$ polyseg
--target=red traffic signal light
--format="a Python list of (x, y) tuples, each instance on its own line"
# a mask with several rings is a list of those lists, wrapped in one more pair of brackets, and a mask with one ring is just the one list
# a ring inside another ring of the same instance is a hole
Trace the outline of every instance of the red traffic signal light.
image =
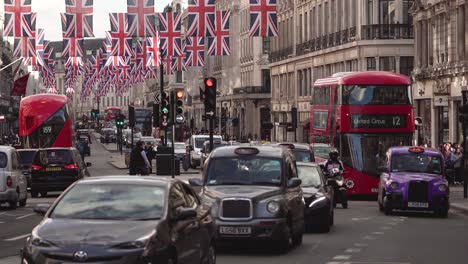
[(184, 95), (185, 94), (181, 91), (177, 91), (176, 94), (176, 98), (178, 99), (182, 99)]
[(214, 82), (212, 78), (207, 78), (205, 81), (205, 86), (208, 87), (212, 87), (214, 86)]

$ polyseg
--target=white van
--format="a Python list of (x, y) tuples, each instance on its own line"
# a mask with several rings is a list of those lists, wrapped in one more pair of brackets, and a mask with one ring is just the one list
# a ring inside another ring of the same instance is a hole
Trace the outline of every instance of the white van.
[[(192, 135), (190, 138), (188, 143), (190, 147), (190, 164), (192, 168), (195, 168), (200, 165), (201, 155), (201, 150), (205, 141), (209, 141), (209, 135)], [(214, 135), (213, 138), (216, 141), (222, 141), (222, 137), (218, 135)]]

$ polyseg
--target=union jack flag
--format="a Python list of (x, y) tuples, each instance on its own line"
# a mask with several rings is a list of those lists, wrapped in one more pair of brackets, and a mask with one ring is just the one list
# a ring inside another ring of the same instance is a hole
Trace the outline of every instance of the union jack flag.
[(145, 79), (156, 79), (157, 77), (156, 69), (150, 68), (148, 68), (145, 74)]
[(105, 67), (111, 67), (115, 69), (119, 68), (123, 66), (126, 66), (126, 61), (122, 58), (124, 57), (118, 56), (112, 56), (110, 57), (109, 57), (105, 65)]
[(128, 30), (129, 34), (133, 37), (144, 37), (153, 36), (156, 32), (156, 16), (154, 10), (154, 0), (127, 0), (127, 4), (128, 24), (129, 28)]
[(183, 53), (182, 49), (181, 34), (181, 14), (174, 12), (165, 12), (163, 13), (158, 13), (159, 17), (161, 49), (164, 56), (169, 57), (175, 56), (179, 56)]
[(160, 40), (158, 34), (154, 35), (156, 36), (151, 37), (147, 37), (147, 41), (146, 46), (147, 52), (146, 67), (151, 68), (159, 67), (160, 63), (160, 49), (159, 51)]
[(130, 34), (128, 34), (127, 29), (128, 22), (126, 18), (126, 13), (111, 13), (109, 14), (111, 25), (111, 31), (110, 31), (112, 39), (112, 47), (111, 56), (133, 56), (132, 43), (132, 39)]
[(4, 36), (25, 37), (34, 37), (36, 20), (36, 13), (31, 13), (31, 0), (4, 0), (4, 10), (5, 14), (4, 29)]
[(186, 54), (186, 61), (185, 65), (188, 66), (196, 67), (201, 66), (205, 66), (204, 57), (204, 38), (202, 37), (187, 37), (186, 40), (186, 44), (185, 48)]
[(81, 57), (69, 57), (66, 62), (65, 65), (66, 68), (80, 68), (78, 67), (83, 66), (83, 61)]
[(71, 57), (84, 57), (83, 40), (82, 38), (76, 38), (72, 37), (70, 38), (63, 38), (63, 46), (64, 48), (62, 53), (62, 57), (66, 58)]
[(92, 15), (85, 15), (69, 13), (61, 13), (63, 37), (74, 37), (78, 38), (89, 37), (94, 37), (93, 28), (93, 19)]
[(145, 41), (138, 41), (136, 47), (136, 55), (135, 68), (139, 70), (141, 72), (145, 72), (147, 67), (147, 42)]
[(277, 19), (277, 0), (250, 0), (250, 36), (261, 36), (265, 37), (278, 36)]
[(21, 57), (25, 58), (30, 57), (36, 57), (35, 38), (33, 37), (20, 37), (14, 39), (14, 49), (13, 56), (16, 57)]
[(174, 74), (179, 71), (187, 71), (187, 69), (185, 65), (185, 54), (183, 54), (183, 55), (175, 57), (172, 57), (172, 61), (171, 70), (172, 74)]
[(188, 13), (188, 23), (189, 27), (187, 31), (187, 36), (213, 36), (211, 31), (208, 30), (207, 23), (207, 14), (214, 14), (215, 10), (215, 0), (189, 0)]
[(33, 70), (34, 71), (38, 69), (38, 67), (46, 65), (45, 64), (43, 59), (44, 51), (44, 29), (37, 29), (37, 31), (35, 35), (35, 39), (36, 55), (33, 57), (27, 58), (27, 65), (31, 65)]
[(231, 54), (230, 45), (230, 37), (229, 25), (230, 11), (216, 11), (215, 15), (208, 15), (209, 19), (210, 28), (214, 29), (214, 37), (208, 37), (208, 49), (207, 54), (213, 56), (218, 56), (229, 55)]

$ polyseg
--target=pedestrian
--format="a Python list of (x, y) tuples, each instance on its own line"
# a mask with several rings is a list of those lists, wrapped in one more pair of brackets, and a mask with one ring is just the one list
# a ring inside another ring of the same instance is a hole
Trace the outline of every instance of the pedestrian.
[(453, 165), (452, 161), (453, 161), (451, 149), (451, 144), (447, 143), (446, 142), (443, 146), (442, 155), (443, 153), (445, 167), (447, 180), (448, 180), (449, 184), (453, 184), (454, 183), (454, 179), (453, 174), (454, 174), (453, 169)]
[(155, 152), (154, 147), (152, 143), (150, 142), (148, 142), (146, 147), (145, 150), (148, 161), (149, 161), (150, 167), (149, 173), (151, 174), (152, 172), (152, 160), (155, 159), (156, 155), (156, 150)]
[(78, 140), (76, 144), (76, 146), (78, 150), (83, 161), (84, 163), (85, 157), (85, 145), (84, 141), (80, 140)]
[(463, 154), (461, 146), (458, 144), (456, 144), (455, 151), (452, 155), (452, 162), (454, 170), (454, 174), (455, 178), (454, 180), (456, 184), (459, 183), (461, 183), (463, 180), (463, 172), (462, 168)]
[(147, 158), (146, 153), (144, 149), (144, 142), (142, 141), (138, 141), (135, 146), (133, 150), (131, 151), (130, 158), (129, 171), (130, 175), (134, 175), (139, 174), (144, 175), (148, 175), (151, 166)]

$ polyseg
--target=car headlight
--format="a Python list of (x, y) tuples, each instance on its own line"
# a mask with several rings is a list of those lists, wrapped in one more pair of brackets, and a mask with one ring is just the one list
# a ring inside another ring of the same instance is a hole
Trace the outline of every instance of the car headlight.
[(28, 238), (28, 240), (33, 246), (40, 247), (51, 247), (56, 246), (51, 242), (47, 241), (37, 236), (32, 236)]
[(397, 189), (398, 187), (398, 183), (396, 182), (392, 182), (390, 185), (391, 188), (393, 189)]
[(446, 186), (448, 185), (442, 184), (438, 186), (439, 191), (444, 192), (446, 191), (448, 187)]
[(267, 211), (271, 213), (272, 214), (274, 214), (278, 212), (280, 208), (280, 206), (278, 202), (276, 201), (272, 201), (267, 204)]
[(155, 231), (154, 231), (149, 234), (145, 236), (140, 238), (133, 241), (131, 241), (120, 243), (114, 246), (113, 248), (122, 249), (134, 249), (145, 248), (148, 243), (149, 239), (155, 234)]
[(320, 197), (319, 197), (313, 201), (309, 204), (309, 208), (312, 207), (325, 200), (327, 198), (324, 196)]

